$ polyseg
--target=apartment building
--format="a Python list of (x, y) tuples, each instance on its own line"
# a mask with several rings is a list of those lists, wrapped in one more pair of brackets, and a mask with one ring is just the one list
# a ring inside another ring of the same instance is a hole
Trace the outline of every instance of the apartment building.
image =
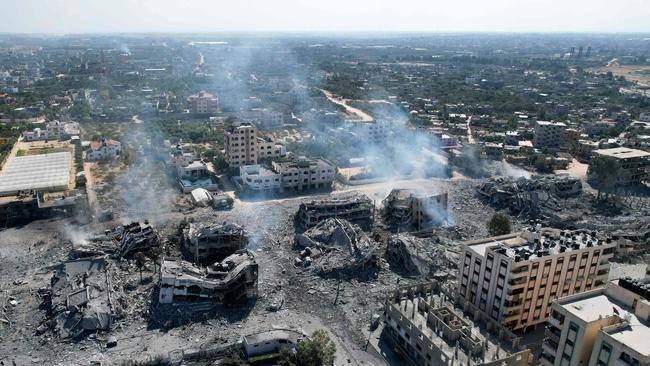
[(284, 118), (282, 112), (273, 111), (266, 108), (256, 108), (251, 110), (239, 112), (239, 117), (243, 120), (251, 121), (262, 130), (274, 130), (282, 128), (284, 122)]
[(643, 280), (633, 280), (625, 278), (611, 282), (604, 288), (562, 298), (555, 302), (547, 322), (540, 360), (542, 366), (650, 366), (650, 278)]
[(432, 282), (398, 288), (386, 296), (384, 307), (384, 319), (387, 338), (399, 348), (408, 364), (422, 366), (485, 365), (514, 366), (524, 366), (530, 363), (530, 351), (519, 344), (519, 338), (508, 330), (488, 317), (476, 316), (470, 311), (465, 312), (454, 303), (438, 282)]
[(281, 161), (273, 161), (269, 167), (258, 165), (249, 165), (240, 167), (240, 178), (242, 189), (253, 191), (281, 192), (290, 191), (299, 191), (330, 187), (335, 177), (336, 167), (331, 163), (323, 159), (311, 159), (302, 157), (297, 159)]
[(30, 131), (24, 131), (22, 135), (25, 141), (31, 141), (55, 139), (64, 139), (69, 138), (72, 136), (79, 135), (80, 131), (79, 123), (75, 122), (61, 122), (57, 120), (47, 123), (44, 130), (40, 128), (36, 128)]
[(595, 232), (579, 231), (565, 231), (554, 229), (543, 229), (539, 225), (518, 233), (482, 239), (463, 243), (458, 278), (458, 295), (510, 329), (524, 331), (528, 328), (545, 322), (550, 310), (552, 301), (558, 298), (595, 289), (605, 285), (609, 271), (609, 260), (614, 254), (616, 243), (609, 238), (605, 239), (597, 236)]
[(198, 94), (192, 95), (187, 98), (190, 108), (190, 112), (194, 114), (204, 115), (213, 114), (217, 112), (219, 107), (218, 100), (215, 96), (211, 94), (201, 90)]
[(561, 122), (537, 121), (535, 125), (534, 132), (533, 144), (535, 148), (544, 149), (559, 149), (563, 144), (566, 127), (566, 124)]
[(282, 144), (278, 143), (270, 136), (258, 137), (257, 134), (258, 130), (254, 124), (244, 124), (234, 125), (229, 129), (225, 131), (225, 159), (230, 168), (237, 168), (247, 165), (254, 165), (258, 164), (259, 160), (279, 158), (287, 155), (286, 149)]
[(612, 158), (616, 160), (620, 168), (620, 172), (617, 177), (616, 184), (621, 185), (640, 183), (650, 178), (650, 153), (643, 150), (634, 149), (623, 147), (618, 147), (614, 148), (593, 150), (594, 156), (602, 156)]
[(361, 122), (356, 121), (354, 122), (349, 122), (350, 132), (355, 135), (365, 143), (378, 144), (383, 144), (389, 139), (392, 132), (392, 126), (390, 122), (386, 120), (375, 120), (377, 121)]
[(382, 202), (382, 210), (387, 222), (392, 226), (406, 229), (413, 228), (417, 230), (422, 230), (433, 226), (440, 225), (448, 221), (448, 196), (447, 192), (434, 195), (429, 195), (409, 189), (393, 189), (389, 194)]

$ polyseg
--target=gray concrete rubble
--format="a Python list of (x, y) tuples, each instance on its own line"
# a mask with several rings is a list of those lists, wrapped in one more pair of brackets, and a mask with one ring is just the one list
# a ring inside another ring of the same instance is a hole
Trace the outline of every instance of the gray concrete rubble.
[(295, 243), (301, 249), (300, 256), (295, 259), (294, 264), (298, 266), (314, 268), (318, 273), (328, 273), (338, 270), (371, 268), (377, 265), (381, 255), (378, 243), (367, 236), (360, 227), (343, 219), (329, 218), (301, 234), (295, 234)]
[(446, 192), (433, 195), (426, 194), (410, 189), (393, 189), (387, 197), (382, 202), (382, 215), (388, 225), (394, 228), (409, 230), (413, 229), (420, 230), (442, 225), (448, 222), (448, 196)]
[(219, 304), (240, 304), (256, 298), (258, 283), (258, 264), (253, 253), (247, 250), (241, 250), (229, 256), (222, 261), (206, 267), (201, 267), (182, 260), (175, 261), (163, 260), (160, 271), (159, 294), (159, 300), (160, 304), (171, 303), (203, 301)]
[(224, 222), (220, 224), (201, 226), (191, 223), (184, 230), (183, 247), (186, 258), (196, 263), (206, 264), (210, 264), (223, 259), (239, 250), (244, 249), (248, 242), (248, 238), (243, 227), (237, 224)]
[(111, 230), (106, 230), (104, 235), (95, 236), (87, 240), (83, 240), (73, 243), (73, 254), (77, 257), (91, 257), (109, 254), (115, 257), (122, 258), (139, 251), (146, 251), (160, 243), (158, 235), (150, 225), (137, 222), (133, 222), (129, 224), (118, 226)]
[(386, 260), (390, 263), (392, 270), (401, 271), (413, 275), (424, 275), (441, 279), (453, 276), (451, 271), (455, 270), (455, 262), (457, 255), (449, 250), (449, 246), (439, 243), (435, 243), (432, 239), (418, 238), (413, 236), (401, 235), (394, 235), (389, 238), (386, 250)]
[(577, 196), (582, 193), (582, 182), (577, 178), (561, 176), (561, 177), (537, 176), (531, 179), (523, 178), (514, 179), (516, 178), (501, 177), (488, 180), (477, 187), (478, 193), (484, 197), (492, 204), (501, 208), (507, 208), (513, 213), (522, 214), (526, 214), (530, 216), (539, 216), (542, 212), (542, 205), (552, 206), (559, 200)]
[(53, 276), (49, 296), (50, 301), (48, 325), (53, 329), (55, 334), (62, 338), (78, 336), (87, 331), (108, 330), (116, 316), (116, 297), (118, 296), (111, 286), (111, 268), (104, 258), (99, 259), (79, 260), (67, 262), (60, 265)]
[(368, 196), (361, 194), (356, 195), (334, 196), (328, 199), (314, 200), (302, 202), (296, 215), (296, 222), (304, 228), (311, 227), (329, 218), (340, 218), (362, 225), (367, 225), (373, 222), (375, 207), (374, 203)]

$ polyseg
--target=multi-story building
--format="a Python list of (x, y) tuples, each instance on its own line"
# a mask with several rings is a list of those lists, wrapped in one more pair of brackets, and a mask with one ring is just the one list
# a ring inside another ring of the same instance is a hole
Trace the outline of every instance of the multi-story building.
[(545, 149), (559, 149), (562, 145), (566, 128), (566, 124), (561, 122), (537, 121), (535, 126), (534, 133), (533, 143), (536, 148)]
[[(409, 364), (423, 366), (483, 365), (522, 366), (528, 365), (531, 358), (530, 351), (519, 344), (519, 338), (510, 331), (487, 316), (477, 316), (469, 309), (464, 315), (462, 309), (456, 308), (456, 304), (448, 299), (454, 299), (446, 293), (439, 283), (434, 282), (398, 288), (386, 297), (384, 312), (385, 331), (388, 337), (402, 352)], [(490, 333), (500, 336), (490, 336), (484, 329), (490, 329)]]
[(310, 159), (302, 157), (297, 159), (281, 161), (273, 161), (270, 167), (266, 167), (259, 165), (249, 165), (240, 167), (240, 180), (243, 189), (254, 191), (282, 192), (287, 191), (299, 191), (312, 189), (325, 188), (329, 187), (333, 181), (335, 176), (336, 168), (333, 164), (323, 159)]
[(256, 125), (251, 124), (242, 124), (233, 126), (225, 132), (225, 159), (230, 168), (237, 168), (247, 165), (256, 165), (260, 160), (269, 159), (274, 159), (286, 156), (286, 148), (281, 144), (277, 142), (270, 136), (258, 137)]
[(639, 281), (625, 278), (609, 283), (607, 287), (562, 298), (556, 301), (552, 306), (552, 310), (547, 322), (540, 360), (542, 366), (650, 366), (650, 279)]
[(198, 94), (192, 95), (187, 98), (190, 105), (190, 112), (194, 114), (204, 115), (213, 114), (217, 112), (219, 107), (218, 100), (215, 96), (211, 94), (201, 90)]
[(379, 144), (385, 143), (390, 137), (392, 130), (392, 124), (386, 120), (377, 120), (365, 122), (357, 121), (349, 123), (350, 132), (357, 135), (364, 143)]
[(390, 224), (402, 228), (413, 228), (420, 230), (433, 226), (442, 224), (448, 222), (448, 196), (446, 192), (435, 195), (429, 195), (417, 192), (410, 189), (393, 189), (387, 197), (382, 201), (383, 213), (387, 220)]
[(609, 271), (609, 260), (614, 254), (616, 243), (611, 240), (597, 237), (595, 232), (579, 231), (564, 231), (553, 229), (543, 229), (538, 224), (536, 227), (517, 233), (471, 241), (463, 243), (458, 278), (458, 294), (494, 319), (513, 330), (525, 330), (530, 327), (545, 322), (550, 310), (552, 301), (558, 298), (591, 290), (605, 285)]
[(621, 185), (637, 183), (647, 180), (650, 176), (650, 153), (642, 150), (626, 148), (627, 147), (618, 147), (614, 148), (593, 150), (594, 156), (603, 156), (615, 159), (618, 163), (620, 170), (616, 180), (616, 185)]
[(284, 121), (283, 114), (280, 112), (270, 110), (266, 108), (258, 108), (247, 111), (238, 112), (241, 119), (246, 120), (253, 122), (262, 130), (273, 130), (278, 129), (283, 127)]
[(79, 123), (75, 122), (61, 122), (57, 120), (46, 123), (45, 130), (40, 128), (36, 128), (30, 131), (26, 131), (21, 134), (26, 141), (31, 141), (55, 139), (64, 139), (69, 138), (72, 136), (79, 135), (80, 131)]

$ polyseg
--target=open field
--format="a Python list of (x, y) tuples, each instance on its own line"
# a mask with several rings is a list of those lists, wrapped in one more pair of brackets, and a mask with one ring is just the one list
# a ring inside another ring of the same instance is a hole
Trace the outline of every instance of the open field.
[(624, 76), (627, 80), (642, 84), (642, 86), (650, 86), (650, 66), (642, 65), (619, 65), (614, 63), (612, 66), (607, 66), (587, 69), (587, 71), (600, 73), (604, 73), (611, 72), (615, 76)]

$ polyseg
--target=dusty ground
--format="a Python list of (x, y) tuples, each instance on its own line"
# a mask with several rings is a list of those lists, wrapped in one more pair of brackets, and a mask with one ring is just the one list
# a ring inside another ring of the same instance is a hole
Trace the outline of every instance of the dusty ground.
[(587, 69), (587, 71), (603, 73), (611, 72), (615, 76), (624, 76), (627, 80), (639, 83), (640, 85), (650, 86), (650, 66), (642, 65), (618, 65), (618, 63), (612, 63), (612, 66), (606, 66), (597, 68), (593, 68)]

